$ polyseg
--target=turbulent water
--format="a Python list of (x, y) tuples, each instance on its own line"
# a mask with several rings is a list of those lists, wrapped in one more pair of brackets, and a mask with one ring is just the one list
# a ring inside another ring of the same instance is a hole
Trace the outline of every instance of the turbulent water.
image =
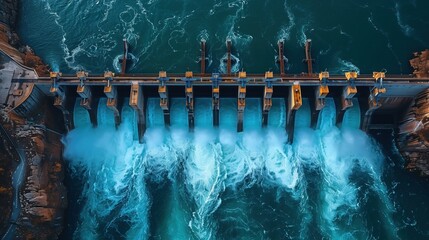
[[(135, 111), (126, 104), (122, 108), (122, 124), (115, 130), (113, 114), (106, 106), (106, 99), (101, 99), (98, 108), (98, 127), (92, 129), (87, 111), (76, 102), (74, 110), (75, 129), (64, 138), (65, 152), (69, 167), (67, 179), (70, 198), (66, 228), (62, 238), (87, 239), (374, 239), (423, 239), (429, 237), (428, 206), (429, 194), (426, 182), (402, 170), (403, 161), (394, 147), (392, 132), (374, 132), (371, 137), (359, 130), (360, 112), (357, 104), (344, 115), (344, 122), (335, 126), (335, 103), (329, 98), (315, 128), (310, 128), (310, 108), (308, 99), (296, 114), (294, 144), (286, 144), (286, 101), (274, 98), (267, 128), (261, 128), (261, 103), (259, 99), (246, 99), (243, 133), (236, 133), (236, 99), (221, 99), (220, 128), (212, 128), (211, 99), (197, 98), (195, 102), (195, 131), (188, 132), (185, 99), (171, 99), (171, 126), (165, 129), (158, 99), (149, 97), (146, 112), (147, 128), (143, 144), (138, 144)], [(198, 71), (199, 41), (206, 38), (208, 44), (209, 72), (224, 72), (225, 40), (229, 37), (233, 42), (234, 70), (244, 69), (250, 72), (278, 71), (276, 56), (277, 41), (284, 39), (288, 73), (305, 72), (303, 44), (306, 38), (312, 38), (315, 71), (328, 70), (333, 74), (353, 69), (364, 73), (384, 69), (391, 73), (409, 73), (408, 60), (413, 52), (429, 46), (429, 22), (426, 17), (429, 2), (424, 0), (399, 1), (389, 0), (366, 1), (362, 0), (303, 1), (291, 0), (247, 1), (243, 0), (163, 1), (100, 0), (84, 1), (44, 0), (22, 1), (19, 31), (23, 41), (31, 46), (55, 70), (72, 73), (81, 68), (98, 74), (107, 69), (119, 72), (119, 57), (122, 53), (122, 39), (126, 38), (131, 46), (131, 72), (182, 72), (188, 69)]]
[[(309, 121), (298, 121), (294, 145), (286, 145), (285, 120), (285, 100), (274, 98), (274, 105), (267, 128), (261, 129), (261, 104), (259, 99), (249, 99), (244, 116), (245, 132), (236, 134), (236, 99), (221, 99), (220, 128), (213, 129), (211, 121), (210, 99), (197, 99), (195, 109), (195, 131), (188, 134), (185, 99), (172, 99), (171, 108), (172, 125), (168, 130), (162, 126), (162, 112), (158, 106), (159, 99), (148, 99), (148, 128), (143, 145), (133, 140), (133, 123), (135, 117), (129, 106), (124, 105), (121, 126), (116, 132), (113, 124), (103, 119), (111, 116), (99, 114), (101, 125), (93, 130), (88, 123), (71, 131), (65, 140), (65, 157), (70, 160), (73, 173), (85, 179), (81, 199), (83, 205), (74, 237), (91, 239), (124, 237), (131, 239), (138, 239), (144, 236), (161, 239), (226, 239), (231, 238), (252, 239), (328, 237), (341, 238), (368, 238), (375, 235), (397, 237), (397, 227), (392, 218), (394, 210), (385, 185), (380, 179), (384, 159), (378, 146), (356, 127), (359, 117), (343, 122), (342, 129), (335, 127), (335, 106), (333, 100), (329, 98), (327, 106), (321, 113), (320, 128), (314, 130), (309, 127)], [(307, 100), (297, 114), (297, 119), (309, 119), (310, 113)], [(379, 218), (380, 223), (369, 223), (366, 214)], [(364, 209), (369, 204), (379, 205), (376, 212)], [(98, 113), (106, 111), (105, 101), (100, 101)], [(77, 104), (74, 116), (80, 117), (81, 110)], [(363, 179), (352, 179), (354, 173)], [(382, 233), (375, 232), (373, 228), (382, 229)], [(337, 148), (340, 141), (345, 148)], [(366, 197), (360, 195), (371, 195), (373, 199)]]
[[(341, 128), (335, 126), (336, 111), (333, 99), (328, 98), (315, 129), (310, 128), (310, 111), (307, 98), (297, 114), (294, 145), (286, 145), (285, 120), (285, 99), (274, 99), (267, 128), (261, 128), (261, 99), (248, 99), (244, 117), (244, 133), (236, 133), (236, 99), (221, 99), (220, 126), (215, 130), (212, 125), (211, 99), (195, 99), (195, 130), (190, 134), (187, 129), (187, 116), (184, 98), (173, 98), (171, 104), (171, 126), (167, 129), (162, 125), (163, 115), (157, 98), (149, 98), (147, 113), (148, 127), (143, 144), (139, 144), (135, 135), (136, 115), (127, 104), (123, 105), (121, 126), (116, 130), (110, 114), (101, 114), (106, 111), (105, 99), (101, 100), (98, 107), (100, 126), (91, 129), (87, 113), (77, 104), (74, 111), (75, 119), (80, 119), (80, 125), (65, 137), (65, 158), (69, 160), (72, 179), (82, 185), (76, 201), (79, 212), (69, 232), (76, 239), (237, 239), (318, 239), (322, 238), (343, 239), (386, 239), (411, 238), (427, 236), (428, 223), (424, 218), (428, 210), (424, 203), (428, 200), (427, 189), (419, 179), (410, 179), (397, 164), (401, 163), (383, 154), (383, 148), (374, 140), (358, 129), (360, 119), (357, 104), (345, 116)], [(398, 159), (397, 153), (393, 151), (388, 154)], [(409, 204), (411, 200), (419, 205)], [(392, 148), (391, 143), (386, 146)]]

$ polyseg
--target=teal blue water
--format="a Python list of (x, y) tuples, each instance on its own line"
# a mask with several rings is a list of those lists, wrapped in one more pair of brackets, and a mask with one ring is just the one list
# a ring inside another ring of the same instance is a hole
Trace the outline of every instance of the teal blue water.
[[(143, 144), (134, 141), (136, 133), (135, 114), (131, 108), (123, 106), (121, 126), (115, 131), (111, 114), (104, 104), (99, 105), (98, 121), (102, 124), (96, 128), (90, 127), (87, 113), (75, 106), (74, 117), (80, 124), (64, 138), (65, 148), (64, 155), (69, 167), (67, 178), (69, 203), (63, 239), (425, 239), (429, 238), (429, 194), (426, 181), (403, 170), (403, 160), (396, 151), (392, 132), (374, 132), (369, 136), (357, 129), (360, 121), (357, 104), (345, 117), (341, 127), (335, 126), (335, 104), (329, 98), (315, 130), (310, 128), (310, 111), (307, 98), (297, 114), (294, 144), (287, 144), (285, 100), (274, 98), (267, 128), (261, 128), (261, 99), (247, 99), (243, 133), (236, 133), (236, 99), (221, 99), (220, 127), (213, 129), (210, 99), (195, 99), (195, 131), (188, 133), (185, 99), (171, 98), (171, 127), (165, 129), (158, 99), (149, 97), (146, 114), (148, 126)], [(408, 61), (413, 52), (429, 47), (429, 21), (426, 15), (429, 2), (422, 0), (407, 1), (379, 0), (374, 1), (352, 0), (311, 1), (307, 0), (230, 1), (220, 0), (185, 1), (159, 0), (142, 1), (118, 0), (69, 1), (59, 0), (22, 0), (19, 30), (22, 40), (56, 70), (69, 73), (82, 69), (95, 73), (118, 69), (118, 60), (122, 53), (122, 38), (129, 40), (133, 60), (130, 72), (151, 73), (165, 70), (169, 72), (198, 71), (199, 42), (203, 37), (208, 42), (209, 72), (224, 71), (225, 39), (231, 38), (236, 61), (233, 70), (244, 69), (248, 72), (260, 73), (270, 69), (277, 71), (276, 59), (277, 41), (284, 39), (288, 73), (298, 73), (305, 71), (303, 42), (308, 38), (312, 39), (316, 71), (327, 70), (333, 73), (355, 70), (365, 73), (385, 69), (390, 73), (410, 73)]]
[[(316, 129), (309, 128), (310, 107), (303, 107), (298, 110), (293, 145), (286, 144), (287, 134), (284, 129), (285, 118), (285, 99), (274, 99), (267, 129), (259, 127), (258, 119), (262, 119), (260, 99), (248, 99), (244, 117), (245, 127), (243, 133), (236, 133), (236, 99), (221, 99), (220, 127), (212, 128), (210, 99), (196, 99), (195, 112), (196, 129), (191, 133), (187, 131), (185, 98), (171, 98), (171, 127), (166, 128), (162, 125), (163, 115), (159, 108), (159, 98), (149, 98), (146, 116), (149, 125), (142, 145), (132, 139), (136, 131), (135, 116), (125, 102), (122, 112), (122, 123), (117, 131), (111, 123), (92, 128), (78, 105), (73, 112), (82, 123), (64, 138), (65, 149), (64, 154), (68, 164), (67, 182), (69, 197), (66, 224), (62, 239), (324, 239), (426, 239), (429, 235), (429, 224), (427, 220), (429, 195), (427, 186), (428, 181), (405, 171), (402, 167), (404, 163), (393, 143), (393, 132), (373, 132), (372, 138), (358, 129), (360, 118), (350, 114), (339, 129), (335, 124), (336, 113), (333, 99), (327, 99)], [(107, 122), (114, 118), (109, 114), (98, 114), (98, 122)], [(107, 111), (107, 107), (102, 104), (98, 106), (98, 113)], [(357, 103), (351, 113), (359, 111)]]
[(422, 0), (403, 1), (385, 0), (368, 1), (362, 0), (332, 0), (328, 1), (294, 0), (279, 0), (257, 1), (241, 0), (229, 1), (223, 0), (181, 1), (177, 0), (123, 1), (109, 0), (77, 1), (27, 0), (22, 2), (20, 12), (19, 33), (25, 43), (31, 45), (38, 54), (56, 70), (72, 73), (79, 69), (84, 69), (94, 73), (117, 69), (118, 56), (122, 54), (122, 39), (126, 38), (131, 45), (135, 63), (129, 71), (149, 73), (165, 70), (169, 72), (199, 71), (198, 59), (199, 55), (199, 41), (203, 38), (207, 40), (210, 63), (208, 72), (225, 70), (221, 60), (225, 52), (225, 41), (228, 37), (233, 41), (234, 55), (240, 60), (233, 70), (244, 69), (248, 72), (260, 73), (270, 69), (277, 71), (275, 59), (278, 39), (285, 39), (285, 55), (289, 61), (287, 68), (288, 72), (299, 73), (306, 70), (302, 60), (305, 56), (303, 46), (305, 39), (309, 38), (313, 40), (313, 57), (316, 61), (315, 71), (328, 70), (333, 73), (354, 69), (366, 73), (376, 70), (386, 69), (389, 73), (410, 73), (408, 61), (414, 52), (426, 48), (429, 44), (427, 12), (429, 2)]

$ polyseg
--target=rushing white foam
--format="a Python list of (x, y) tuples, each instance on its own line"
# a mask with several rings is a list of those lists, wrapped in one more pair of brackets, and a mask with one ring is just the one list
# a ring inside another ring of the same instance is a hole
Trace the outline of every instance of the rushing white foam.
[[(326, 235), (336, 239), (370, 237), (368, 230), (365, 230), (365, 220), (358, 214), (361, 209), (361, 201), (358, 197), (358, 193), (361, 189), (350, 179), (353, 172), (358, 170), (368, 172), (374, 181), (374, 190), (380, 200), (388, 207), (382, 207), (383, 215), (387, 216), (391, 215), (392, 211), (390, 200), (386, 198), (385, 185), (378, 177), (382, 174), (382, 170), (379, 166), (383, 160), (383, 156), (377, 148), (364, 133), (358, 130), (359, 114), (354, 122), (350, 120), (347, 124), (343, 122), (342, 130), (335, 127), (326, 127), (333, 124), (335, 114), (332, 114), (332, 109), (333, 101), (326, 101), (328, 111), (322, 112), (320, 128), (321, 168), (324, 175), (321, 191), (321, 229)], [(394, 235), (394, 225), (392, 219), (388, 217), (386, 227)], [(348, 118), (352, 118), (359, 109), (351, 109)], [(358, 103), (354, 102), (354, 108), (358, 108)]]
[[(214, 215), (222, 204), (222, 196), (225, 190), (236, 192), (251, 188), (257, 184), (261, 187), (278, 189), (278, 197), (289, 196), (297, 203), (301, 238), (306, 238), (313, 219), (318, 223), (323, 235), (330, 238), (357, 238), (368, 234), (364, 219), (357, 213), (365, 202), (358, 198), (360, 188), (351, 179), (352, 174), (358, 169), (368, 175), (373, 185), (371, 189), (383, 205), (381, 214), (387, 217), (384, 224), (395, 238), (395, 226), (391, 216), (394, 209), (387, 195), (386, 185), (380, 180), (382, 155), (375, 144), (362, 132), (357, 129), (356, 121), (350, 121), (339, 130), (335, 125), (335, 107), (333, 99), (326, 99), (326, 105), (320, 114), (317, 130), (310, 129), (310, 109), (308, 99), (303, 99), (303, 105), (296, 115), (294, 145), (286, 145), (287, 136), (285, 132), (286, 106), (284, 99), (274, 99), (266, 130), (261, 128), (262, 112), (260, 99), (246, 99), (243, 133), (236, 133), (237, 109), (237, 99), (220, 99), (220, 129), (213, 129), (211, 99), (195, 99), (195, 131), (189, 134), (185, 98), (171, 98), (171, 125), (169, 129), (163, 127), (163, 114), (159, 107), (159, 98), (149, 98), (146, 116), (148, 127), (145, 136), (145, 145), (138, 144), (132, 137), (136, 122), (135, 112), (125, 103), (122, 112), (122, 123), (117, 132), (112, 124), (102, 119), (111, 116), (105, 108), (105, 101), (101, 100), (99, 106), (99, 127), (90, 129), (80, 126), (68, 134), (65, 140), (65, 156), (70, 162), (75, 175), (80, 174), (86, 183), (82, 195), (83, 207), (75, 237), (103, 238), (126, 218), (130, 228), (126, 233), (129, 240), (149, 236), (149, 220), (148, 216), (151, 199), (146, 190), (146, 178), (157, 184), (170, 183), (170, 198), (162, 200), (169, 214), (155, 215), (160, 218), (157, 232), (162, 238), (201, 239), (216, 239), (218, 235), (218, 222)], [(227, 218), (246, 219), (245, 229), (259, 229), (256, 219), (250, 219), (251, 209), (246, 201), (229, 199), (229, 206), (234, 206), (234, 211), (221, 213)], [(313, 177), (305, 175), (305, 169), (313, 169), (321, 172), (321, 181), (318, 190), (319, 197), (307, 194), (307, 181)], [(310, 199), (318, 205), (320, 216), (314, 216)], [(351, 109), (346, 118), (361, 117), (355, 110)], [(80, 106), (75, 106), (75, 115), (79, 114)]]
[(107, 125), (102, 125), (97, 128), (77, 128), (69, 133), (64, 141), (65, 147), (64, 157), (69, 160), (75, 177), (81, 176), (85, 181), (82, 198), (83, 204), (79, 224), (75, 232), (75, 238), (87, 239), (103, 238), (119, 224), (126, 219), (130, 227), (125, 236), (132, 238), (148, 236), (147, 214), (149, 202), (144, 181), (144, 163), (140, 157), (144, 147), (131, 139), (133, 129), (127, 124), (134, 117), (123, 115), (123, 124), (117, 132), (113, 126)]
[(171, 110), (172, 118), (182, 117), (185, 121), (173, 121), (171, 125), (178, 129), (174, 134), (164, 129), (163, 114), (159, 106), (159, 98), (148, 98), (147, 118), (148, 128), (145, 134), (145, 151), (142, 155), (146, 166), (146, 175), (154, 182), (160, 184), (167, 182), (171, 183), (171, 187), (167, 198), (162, 200), (165, 204), (166, 209), (164, 215), (161, 213), (155, 213), (161, 220), (161, 224), (156, 231), (160, 238), (166, 238), (187, 239), (191, 238), (190, 229), (187, 227), (191, 217), (187, 209), (181, 193), (181, 189), (183, 184), (179, 177), (179, 171), (180, 165), (184, 162), (187, 155), (186, 148), (189, 140), (186, 136), (186, 132), (187, 116), (183, 114), (185, 99), (171, 99)]
[(221, 148), (219, 144), (214, 143), (215, 135), (209, 131), (196, 129), (195, 132), (195, 137), (192, 142), (193, 148), (185, 165), (186, 179), (188, 190), (191, 194), (196, 204), (196, 209), (193, 211), (192, 218), (189, 225), (195, 235), (200, 239), (212, 239), (215, 235), (215, 221), (212, 220), (212, 214), (214, 213), (221, 203), (219, 195), (224, 189), (224, 181), (226, 175), (222, 168), (220, 161), (221, 153)]

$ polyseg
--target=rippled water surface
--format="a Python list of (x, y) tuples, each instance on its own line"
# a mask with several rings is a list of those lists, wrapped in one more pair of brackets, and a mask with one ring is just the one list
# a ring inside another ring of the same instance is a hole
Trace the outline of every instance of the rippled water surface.
[(162, 69), (171, 72), (182, 72), (188, 69), (198, 71), (199, 41), (203, 38), (207, 40), (210, 65), (208, 71), (225, 71), (221, 60), (224, 55), (226, 38), (232, 39), (237, 65), (234, 70), (243, 68), (250, 72), (263, 72), (269, 69), (277, 70), (275, 60), (277, 40), (285, 39), (285, 54), (289, 61), (287, 68), (289, 72), (298, 73), (305, 71), (303, 43), (307, 37), (313, 39), (313, 57), (316, 61), (315, 70), (319, 71), (327, 69), (331, 72), (340, 73), (344, 70), (359, 70), (366, 73), (383, 69), (393, 73), (410, 73), (408, 59), (412, 56), (412, 52), (420, 50), (428, 46), (429, 40), (427, 13), (429, 2), (422, 0), (403, 1), (385, 0), (368, 1), (362, 0), (332, 0), (328, 1), (294, 0), (270, 0), (266, 1), (232, 0), (204, 0), (200, 1), (158, 0), (142, 1), (116, 0), (67, 1), (61, 0), (27, 0), (22, 3), (19, 30), (24, 41), (29, 44), (55, 69), (65, 72), (73, 72), (78, 69), (85, 69), (92, 72), (102, 72), (107, 69), (119, 70), (118, 63), (119, 57), (122, 53), (122, 39), (126, 38), (132, 47), (133, 61), (132, 72), (157, 72)]

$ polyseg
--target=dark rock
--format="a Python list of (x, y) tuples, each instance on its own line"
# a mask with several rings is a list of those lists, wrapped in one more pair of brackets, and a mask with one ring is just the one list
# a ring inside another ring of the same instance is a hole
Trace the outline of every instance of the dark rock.
[(429, 90), (425, 90), (414, 98), (413, 104), (409, 108), (404, 120), (399, 127), (399, 132), (396, 140), (399, 150), (406, 161), (406, 169), (416, 172), (424, 176), (429, 176), (429, 140), (428, 136), (429, 130)]
[(21, 197), (21, 203), (22, 209), (21, 211), (19, 232), (24, 238), (37, 236), (38, 239), (56, 239), (62, 230), (64, 209), (66, 208), (66, 190), (62, 182), (64, 175), (62, 166), (61, 145), (51, 143), (60, 141), (59, 136), (48, 136), (49, 134), (39, 128), (36, 132), (32, 126), (21, 126), (20, 134), (18, 140), (23, 146), (27, 146), (26, 155), (28, 160), (27, 171), (27, 177), (22, 190)]
[[(9, 224), (9, 218), (11, 213), (12, 207), (13, 190), (12, 185), (12, 173), (17, 164), (17, 156), (15, 156), (11, 150), (12, 148), (6, 140), (2, 137), (0, 137), (0, 237), (4, 234)], [(10, 123), (5, 120), (7, 119), (2, 116), (0, 118), (0, 125), (5, 126), (10, 126)], [(5, 113), (1, 110), (0, 115), (2, 115)]]
[[(45, 125), (44, 119), (34, 123), (35, 126), (27, 123), (26, 120), (18, 116), (11, 111), (7, 117), (0, 116), (0, 124), (7, 130), (17, 143), (21, 149), (25, 149), (26, 163), (26, 176), (20, 192), (20, 198), (21, 212), (17, 220), (16, 239), (57, 239), (63, 228), (64, 215), (64, 211), (67, 206), (67, 201), (66, 190), (63, 184), (64, 172), (62, 156), (62, 145), (60, 144), (60, 136), (46, 131), (44, 127), (36, 127)], [(2, 224), (2, 234), (8, 225), (12, 201), (11, 174), (13, 165), (17, 165), (14, 159), (19, 158), (16, 156), (11, 156), (6, 159), (0, 144), (0, 197), (1, 201), (0, 208), (0, 220)], [(40, 111), (47, 111), (42, 105)], [(7, 152), (6, 148), (3, 150)]]

